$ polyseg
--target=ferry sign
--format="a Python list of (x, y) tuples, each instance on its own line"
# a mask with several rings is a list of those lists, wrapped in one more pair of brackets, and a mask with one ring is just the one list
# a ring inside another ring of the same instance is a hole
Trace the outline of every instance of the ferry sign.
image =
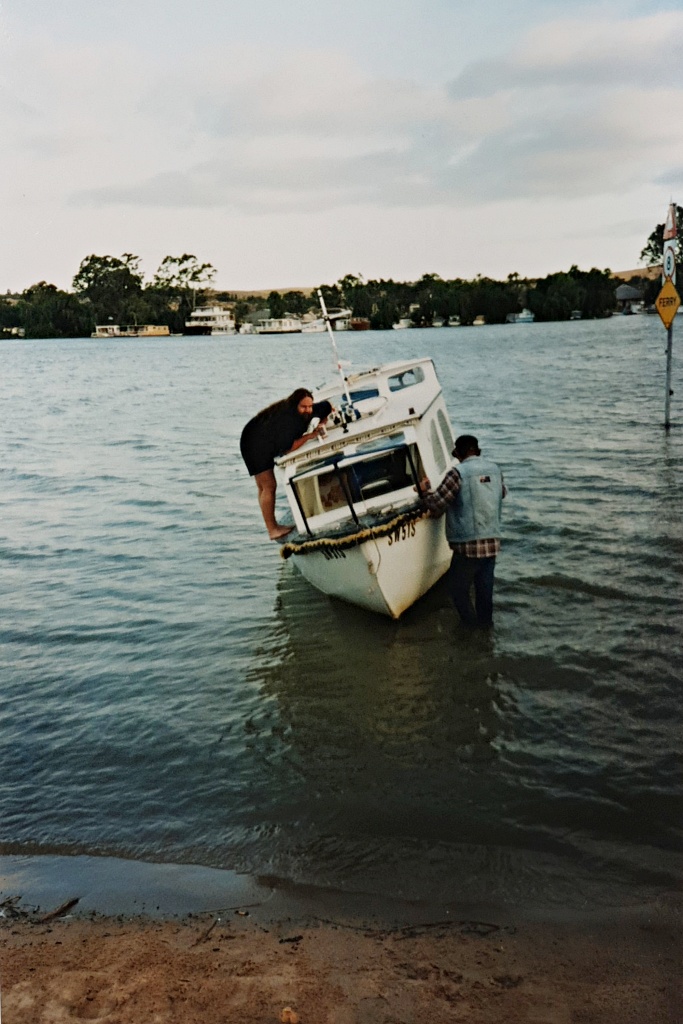
[(681, 300), (676, 289), (671, 280), (668, 277), (656, 300), (655, 305), (659, 315), (667, 331), (671, 326), (674, 318), (681, 303)]

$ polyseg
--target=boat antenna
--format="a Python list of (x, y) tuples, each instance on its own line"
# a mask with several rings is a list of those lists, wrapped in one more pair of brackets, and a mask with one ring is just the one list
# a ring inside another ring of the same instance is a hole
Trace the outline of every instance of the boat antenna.
[(322, 292), (318, 287), (317, 292), (324, 319), (333, 349), (336, 366), (341, 376), (345, 396), (349, 406), (353, 407), (352, 400), (348, 388), (348, 383), (344, 375), (338, 352), (330, 319)]

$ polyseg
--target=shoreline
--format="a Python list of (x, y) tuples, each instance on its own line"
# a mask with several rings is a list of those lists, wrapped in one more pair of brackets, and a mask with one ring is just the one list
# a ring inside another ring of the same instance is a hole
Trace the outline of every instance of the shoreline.
[(23, 918), (37, 918), (70, 901), (74, 904), (73, 917), (94, 916), (109, 918), (176, 919), (247, 908), (260, 920), (271, 922), (288, 918), (306, 919), (334, 913), (354, 922), (370, 919), (384, 926), (404, 926), (460, 916), (558, 924), (574, 924), (587, 921), (607, 922), (653, 914), (683, 918), (683, 889), (633, 890), (628, 899), (620, 898), (582, 900), (574, 904), (517, 893), (515, 899), (457, 897), (431, 898), (390, 895), (367, 890), (324, 887), (263, 874), (258, 875), (190, 863), (152, 862), (101, 855), (27, 854), (0, 854), (0, 921), (3, 901), (18, 900)]
[[(0, 860), (0, 977), (3, 1024), (43, 1024), (96, 1020), (109, 1024), (222, 1024), (236, 1018), (243, 1024), (284, 1021), (302, 1024), (444, 1024), (460, 1020), (473, 1024), (575, 1024), (665, 1024), (681, 1021), (681, 898), (624, 906), (575, 909), (412, 902), (309, 888), (194, 866), (144, 865), (107, 858), (4, 857)], [(12, 886), (25, 882), (19, 903), (10, 902), (21, 892)]]

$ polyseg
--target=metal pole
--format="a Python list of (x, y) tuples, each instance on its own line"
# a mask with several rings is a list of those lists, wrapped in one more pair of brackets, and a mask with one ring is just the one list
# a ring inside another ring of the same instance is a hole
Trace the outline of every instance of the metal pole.
[(671, 386), (672, 362), (672, 347), (673, 325), (672, 323), (667, 330), (666, 388), (665, 403), (665, 419), (664, 426), (667, 432), (670, 428), (670, 408), (672, 391)]
[(330, 340), (332, 344), (336, 365), (342, 379), (342, 383), (346, 399), (349, 405), (352, 406), (352, 400), (348, 388), (348, 384), (344, 375), (338, 353), (334, 334), (329, 316), (321, 289), (317, 290), (320, 303)]

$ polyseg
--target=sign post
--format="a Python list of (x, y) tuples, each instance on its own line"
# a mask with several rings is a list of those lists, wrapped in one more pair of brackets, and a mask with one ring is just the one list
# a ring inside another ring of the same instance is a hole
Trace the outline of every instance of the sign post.
[(673, 320), (681, 303), (675, 284), (676, 280), (676, 241), (677, 229), (675, 204), (671, 203), (669, 207), (663, 233), (662, 288), (655, 303), (659, 315), (667, 331), (665, 418), (664, 426), (667, 432), (670, 428), (670, 407), (671, 393)]

